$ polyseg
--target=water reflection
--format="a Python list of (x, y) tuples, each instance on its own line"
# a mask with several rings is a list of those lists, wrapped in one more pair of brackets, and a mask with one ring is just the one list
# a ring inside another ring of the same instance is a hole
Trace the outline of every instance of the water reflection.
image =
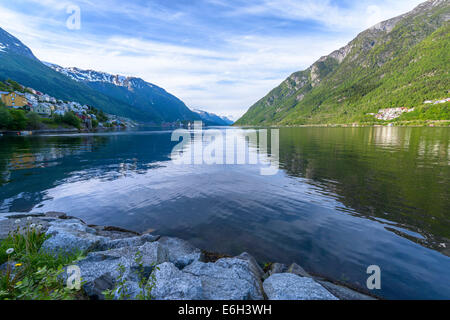
[[(129, 132), (113, 134), (54, 137), (0, 138), (0, 170), (3, 184), (0, 190), (0, 211), (63, 211), (82, 218), (89, 223), (114, 225), (138, 231), (153, 230), (159, 234), (181, 237), (204, 249), (233, 254), (249, 251), (260, 261), (298, 262), (308, 270), (363, 286), (368, 265), (375, 264), (382, 266), (384, 283), (382, 295), (392, 298), (449, 298), (450, 264), (446, 249), (438, 245), (449, 242), (449, 129), (430, 128), (281, 128), (280, 133), (280, 170), (276, 176), (260, 176), (260, 165), (176, 165), (170, 160), (172, 149), (178, 142), (171, 142), (171, 132)], [(267, 159), (268, 153), (250, 141), (247, 158), (257, 153)], [(239, 139), (245, 139), (245, 134), (234, 129), (228, 129)]]
[(167, 139), (167, 135), (158, 131), (150, 136), (137, 132), (133, 133), (123, 133), (91, 135), (36, 136), (32, 137), (1, 137), (0, 142), (0, 184), (5, 186), (0, 189), (0, 198), (3, 202), (0, 207), (0, 211), (29, 211), (36, 205), (46, 198), (45, 191), (55, 186), (76, 181), (84, 181), (96, 177), (109, 180), (113, 180), (133, 172), (141, 174), (152, 168), (151, 163), (168, 160), (170, 151), (173, 146)]
[(375, 127), (370, 129), (370, 135), (373, 137), (367, 142), (373, 141), (373, 144), (385, 148), (393, 148), (393, 150), (397, 150), (400, 148), (408, 149), (412, 130), (412, 128), (401, 129), (397, 127)]
[(448, 165), (449, 157), (448, 153), (449, 143), (448, 129), (430, 131), (426, 129), (416, 128), (368, 128), (364, 130), (359, 129), (306, 129), (302, 131), (286, 129), (282, 131), (281, 162), (284, 169), (292, 176), (305, 177), (314, 184), (321, 187), (325, 193), (333, 195), (343, 204), (358, 214), (369, 217), (380, 217), (402, 224), (427, 237), (439, 237), (433, 242), (435, 243), (450, 237), (449, 211), (449, 181), (450, 173)]

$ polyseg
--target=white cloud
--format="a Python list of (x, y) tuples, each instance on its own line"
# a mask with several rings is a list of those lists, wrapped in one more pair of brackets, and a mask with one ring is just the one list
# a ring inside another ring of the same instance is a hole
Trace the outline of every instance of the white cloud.
[(369, 0), (364, 0), (356, 2), (349, 8), (342, 7), (328, 0), (264, 0), (260, 1), (251, 1), (250, 4), (238, 7), (231, 11), (230, 15), (255, 15), (277, 17), (282, 19), (301, 20), (309, 20), (318, 22), (325, 26), (340, 30), (356, 29), (362, 31), (361, 29), (369, 27), (375, 24), (406, 12), (424, 1), (422, 0), (381, 0), (377, 1)]
[(266, 37), (241, 37), (229, 39), (227, 51), (206, 50), (127, 38), (113, 37), (99, 42), (93, 40), (80, 43), (73, 47), (69, 45), (60, 45), (57, 41), (43, 46), (36, 42), (35, 53), (40, 59), (66, 66), (76, 66), (87, 69), (92, 68), (114, 73), (137, 76), (162, 87), (179, 97), (190, 106), (198, 107), (223, 114), (242, 115), (248, 107), (265, 95), (267, 91), (276, 86), (292, 72), (306, 67), (319, 57), (345, 44), (345, 39), (323, 39), (319, 41), (306, 37), (296, 37), (283, 39)]
[[(320, 57), (346, 44), (360, 31), (382, 20), (406, 12), (412, 8), (422, 0), (385, 0), (373, 5), (373, 1), (363, 0), (352, 10), (335, 8), (326, 0), (311, 1), (275, 0), (265, 0), (256, 5), (250, 5), (233, 10), (233, 15), (272, 15), (289, 19), (303, 19), (308, 18), (320, 22), (328, 28), (320, 36), (292, 34), (286, 35), (256, 36), (252, 34), (226, 34), (218, 46), (207, 48), (201, 48), (185, 45), (181, 42), (174, 44), (137, 38), (129, 38), (114, 34), (109, 37), (101, 37), (83, 32), (70, 32), (64, 28), (65, 22), (54, 18), (27, 15), (0, 6), (0, 16), (1, 26), (19, 38), (32, 49), (36, 56), (42, 60), (66, 66), (71, 66), (139, 77), (158, 85), (182, 99), (187, 105), (222, 114), (240, 116), (252, 105), (285, 79), (289, 74), (307, 67)], [(180, 19), (187, 16), (182, 13), (170, 12), (162, 8), (153, 6), (151, 11), (140, 8), (144, 15), (157, 15), (166, 19)], [(108, 11), (121, 12), (130, 15), (135, 14), (138, 8), (129, 2), (119, 7), (111, 6)], [(60, 10), (65, 10), (60, 1), (52, 0), (39, 1), (40, 5), (55, 6)], [(337, 27), (344, 30), (338, 37), (330, 35)], [(223, 6), (228, 6), (228, 2), (217, 0), (208, 0)], [(99, 6), (98, 2), (85, 0), (85, 5)]]

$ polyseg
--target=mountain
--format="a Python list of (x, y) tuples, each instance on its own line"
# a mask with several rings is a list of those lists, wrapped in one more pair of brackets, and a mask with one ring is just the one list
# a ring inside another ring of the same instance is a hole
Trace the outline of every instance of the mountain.
[(446, 98), (449, 90), (450, 48), (450, 0), (430, 0), (423, 3), (410, 12), (395, 18), (380, 23), (361, 33), (346, 46), (320, 59), (307, 69), (293, 74), (280, 85), (251, 107), (243, 117), (236, 122), (237, 125), (297, 124), (346, 123), (374, 120), (368, 113), (376, 113), (380, 108), (413, 107), (421, 105), (424, 100)]
[[(117, 83), (112, 80), (106, 81), (90, 81), (59, 72), (48, 66), (37, 59), (29, 48), (16, 38), (0, 28), (0, 80), (12, 79), (24, 85), (46, 93), (58, 99), (74, 101), (95, 107), (107, 113), (129, 118), (142, 122), (157, 124), (163, 122), (170, 122), (176, 120), (199, 120), (198, 115), (189, 110), (181, 101), (161, 88), (147, 83), (141, 79), (133, 78), (116, 77)], [(93, 71), (84, 71), (77, 69), (71, 69), (76, 70), (79, 77), (87, 73), (95, 74)], [(97, 72), (95, 77), (108, 77), (108, 75)], [(98, 79), (93, 76), (90, 80)]]
[(4, 30), (0, 28), (0, 52), (7, 53), (11, 53), (15, 54), (29, 58), (33, 60), (38, 60), (34, 55), (31, 50), (27, 47), (19, 40)]
[(120, 76), (92, 70), (84, 70), (76, 68), (64, 68), (54, 64), (46, 63), (52, 69), (70, 78), (75, 81), (85, 84), (94, 90), (131, 106), (143, 113), (146, 113), (151, 116), (154, 122), (172, 122), (182, 120), (199, 120), (198, 115), (190, 110), (181, 100), (156, 85), (149, 83), (139, 78)]
[(195, 112), (199, 115), (201, 119), (206, 125), (213, 126), (229, 126), (233, 124), (234, 122), (226, 117), (222, 116), (219, 116), (215, 114), (200, 110), (194, 109), (194, 113)]
[(227, 123), (227, 125), (231, 125), (235, 123), (235, 121), (231, 119), (233, 117), (231, 116), (219, 116), (221, 119)]

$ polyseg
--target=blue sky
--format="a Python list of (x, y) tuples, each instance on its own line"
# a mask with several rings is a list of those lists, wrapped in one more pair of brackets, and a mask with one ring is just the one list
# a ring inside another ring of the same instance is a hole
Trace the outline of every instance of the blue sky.
[[(228, 0), (195, 0), (191, 1), (159, 0), (81, 0), (77, 1), (53, 0), (0, 0), (0, 26), (17, 37), (30, 47), (39, 59), (68, 67), (72, 66), (131, 76), (137, 76), (162, 87), (182, 99), (189, 107), (202, 109), (224, 115), (239, 117), (253, 104), (292, 73), (306, 68), (319, 58), (343, 46), (350, 41), (361, 31), (379, 22), (411, 10), (424, 0)], [(81, 14), (81, 29), (71, 31), (65, 26), (69, 15), (66, 9), (72, 5), (79, 6)]]

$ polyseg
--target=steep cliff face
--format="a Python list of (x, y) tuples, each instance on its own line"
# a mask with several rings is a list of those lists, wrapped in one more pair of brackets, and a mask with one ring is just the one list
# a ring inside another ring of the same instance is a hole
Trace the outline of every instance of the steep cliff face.
[(448, 90), (448, 70), (450, 66), (450, 59), (448, 51), (449, 37), (450, 0), (430, 0), (420, 5), (412, 11), (400, 16), (380, 23), (361, 33), (346, 46), (320, 59), (307, 69), (293, 74), (265, 97), (252, 106), (248, 111), (236, 124), (289, 124), (361, 121), (367, 112), (374, 112), (380, 108), (387, 107), (408, 106), (413, 107), (427, 99), (441, 98)]

